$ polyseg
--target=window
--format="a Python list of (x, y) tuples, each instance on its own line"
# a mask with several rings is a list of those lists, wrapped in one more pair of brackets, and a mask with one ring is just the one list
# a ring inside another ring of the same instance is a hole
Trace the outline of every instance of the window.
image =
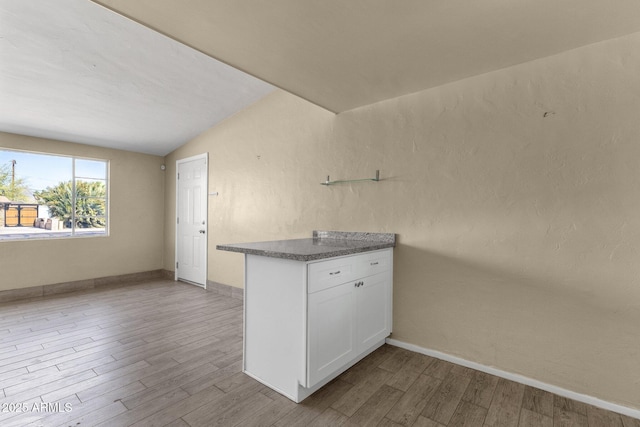
[(18, 151), (0, 148), (0, 241), (7, 240), (101, 236), (108, 236), (108, 218), (109, 162), (104, 160)]

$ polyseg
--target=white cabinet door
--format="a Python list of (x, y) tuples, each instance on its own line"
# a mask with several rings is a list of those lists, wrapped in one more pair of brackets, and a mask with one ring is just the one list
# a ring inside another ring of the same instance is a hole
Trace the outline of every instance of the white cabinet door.
[(307, 387), (311, 387), (337, 370), (357, 355), (356, 340), (356, 327), (355, 298), (357, 289), (352, 282), (344, 284), (308, 295), (308, 380)]
[(356, 299), (357, 351), (361, 352), (369, 348), (388, 336), (391, 332), (390, 328), (391, 322), (391, 306), (390, 292), (391, 284), (390, 273), (387, 272), (368, 277), (360, 280), (361, 285), (356, 288)]

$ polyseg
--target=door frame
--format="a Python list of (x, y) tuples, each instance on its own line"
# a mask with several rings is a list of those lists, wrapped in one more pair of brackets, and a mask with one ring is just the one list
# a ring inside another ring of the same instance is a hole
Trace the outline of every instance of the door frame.
[[(205, 194), (204, 204), (205, 202), (207, 217), (205, 227), (205, 239), (204, 256), (205, 260), (204, 267), (204, 284), (202, 285), (187, 281), (186, 282), (202, 287), (206, 290), (207, 288), (208, 272), (208, 234), (209, 236), (208, 224), (209, 202), (208, 204), (209, 169), (208, 152), (207, 152), (182, 159), (176, 160), (175, 183), (176, 198), (174, 224), (175, 226), (175, 245), (174, 262), (177, 263), (179, 258), (179, 232), (177, 220), (179, 215), (179, 177), (179, 164), (186, 163), (196, 160), (204, 159), (206, 166), (206, 177), (204, 190)], [(174, 281), (179, 281), (178, 274), (178, 268), (175, 268)]]

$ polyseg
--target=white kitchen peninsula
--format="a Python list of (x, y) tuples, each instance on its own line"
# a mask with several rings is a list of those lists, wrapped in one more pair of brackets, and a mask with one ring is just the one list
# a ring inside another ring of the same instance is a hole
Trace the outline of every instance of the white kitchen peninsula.
[(243, 371), (247, 374), (296, 402), (300, 402), (384, 343), (392, 328), (392, 291), (394, 234), (314, 231), (313, 238), (225, 245), (219, 245), (216, 249), (245, 253), (244, 328), (244, 346)]

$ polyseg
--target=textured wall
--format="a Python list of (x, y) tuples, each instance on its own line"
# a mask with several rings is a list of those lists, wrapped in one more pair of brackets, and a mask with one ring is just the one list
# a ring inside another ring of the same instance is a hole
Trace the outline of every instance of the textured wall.
[(162, 157), (134, 153), (4, 133), (0, 133), (0, 147), (48, 153), (83, 156), (110, 160), (110, 237), (19, 241), (0, 241), (0, 290), (14, 289), (155, 270), (162, 268), (162, 247), (164, 235), (163, 225), (164, 173), (159, 169), (163, 161)]
[[(206, 151), (211, 154), (210, 189), (221, 194), (210, 198), (209, 279), (242, 287), (242, 255), (214, 251), (215, 244), (309, 236), (314, 228), (398, 233), (399, 242), (395, 258), (394, 338), (447, 353), (634, 408), (640, 408), (640, 341), (638, 333), (640, 322), (640, 192), (640, 119), (640, 33), (347, 112), (336, 116), (280, 91), (205, 133), (168, 157), (165, 268), (172, 269), (174, 245), (175, 160)], [(371, 177), (378, 168), (383, 182), (320, 186), (328, 174), (334, 179)]]

